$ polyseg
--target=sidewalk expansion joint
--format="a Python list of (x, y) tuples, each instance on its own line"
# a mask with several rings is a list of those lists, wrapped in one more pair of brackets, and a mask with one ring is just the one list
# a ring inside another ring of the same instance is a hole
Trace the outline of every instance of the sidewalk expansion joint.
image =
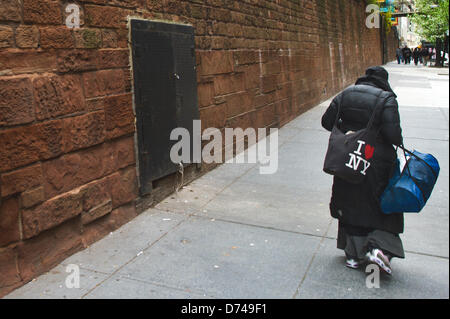
[(210, 220), (213, 218), (215, 221), (219, 221), (221, 222), (234, 224), (251, 227), (264, 229), (281, 232), (294, 234), (301, 235), (318, 238), (332, 239), (336, 239), (325, 235), (320, 235), (309, 233), (290, 230), (282, 229), (274, 227), (261, 225), (247, 223), (229, 220), (221, 218), (212, 217), (208, 217), (203, 215), (198, 215), (194, 213), (193, 216), (199, 218), (203, 219)]
[(307, 276), (309, 271), (310, 270), (315, 259), (319, 251), (322, 246), (325, 239), (326, 234), (328, 234), (328, 232), (332, 224), (332, 220), (330, 220), (326, 231), (324, 236), (322, 236), (322, 238), (317, 247), (311, 259), (303, 276), (294, 294), (291, 299), (296, 299), (300, 291), (301, 287), (306, 279)]
[(449, 257), (443, 256), (432, 254), (420, 252), (412, 251), (405, 250), (406, 253), (418, 255), (430, 257), (442, 259), (447, 260), (449, 260)]
[(447, 142), (450, 140), (448, 139), (440, 139), (430, 138), (416, 137), (408, 136), (404, 136), (404, 139), (412, 139), (428, 141), (434, 141), (443, 142)]

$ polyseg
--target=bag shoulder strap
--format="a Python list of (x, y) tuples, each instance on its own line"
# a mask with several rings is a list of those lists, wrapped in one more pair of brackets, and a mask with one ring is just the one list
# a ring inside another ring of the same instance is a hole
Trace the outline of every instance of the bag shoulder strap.
[(383, 108), (384, 108), (385, 105), (387, 101), (387, 99), (380, 99), (380, 98), (384, 91), (381, 90), (378, 94), (377, 96), (377, 100), (376, 105), (373, 111), (370, 119), (367, 126), (367, 129), (371, 129), (372, 127), (379, 110)]
[(337, 126), (340, 116), (341, 112), (342, 101), (344, 98), (345, 94), (347, 90), (344, 90), (342, 93), (341, 101), (338, 105), (338, 109), (335, 120), (334, 125), (335, 126)]

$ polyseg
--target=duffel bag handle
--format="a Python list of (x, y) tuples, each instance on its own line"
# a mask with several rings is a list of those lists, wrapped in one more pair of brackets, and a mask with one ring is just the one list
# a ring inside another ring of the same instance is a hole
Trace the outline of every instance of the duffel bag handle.
[(407, 153), (411, 156), (413, 156), (420, 161), (428, 166), (437, 180), (438, 176), (434, 170), (428, 163), (418, 156), (411, 151), (405, 148), (403, 143), (399, 145), (398, 145), (396, 149), (397, 150), (398, 148), (402, 149), (403, 153), (405, 158), (406, 164), (405, 164), (407, 168), (410, 175), (411, 176), (412, 176), (409, 168), (409, 161), (408, 161), (406, 153)]

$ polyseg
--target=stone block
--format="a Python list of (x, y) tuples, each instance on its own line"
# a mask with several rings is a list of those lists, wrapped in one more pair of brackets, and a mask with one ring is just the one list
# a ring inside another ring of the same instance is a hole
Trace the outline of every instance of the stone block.
[(57, 120), (6, 130), (0, 132), (0, 171), (6, 171), (33, 163), (39, 160), (43, 160), (52, 158), (62, 154), (63, 150), (63, 143), (62, 139), (63, 127), (61, 120)]
[(17, 27), (15, 32), (16, 42), (17, 47), (22, 48), (37, 48), (39, 44), (39, 31), (37, 27), (35, 26), (19, 25), (21, 26)]
[(43, 178), (42, 169), (41, 164), (36, 164), (31, 166), (30, 166), (10, 172), (1, 175), (1, 197), (5, 197), (26, 191), (27, 190), (34, 188), (42, 184)]
[(91, 72), (84, 73), (83, 77), (85, 92), (87, 98), (91, 98), (95, 97), (121, 93), (125, 92), (125, 86), (124, 71), (120, 69), (114, 69), (110, 70), (103, 70)]
[(80, 189), (77, 189), (70, 192), (62, 194), (47, 201), (33, 209), (26, 209), (22, 211), (22, 215), (23, 237), (26, 239), (33, 237), (44, 231), (59, 225), (68, 220), (80, 214), (81, 214), (83, 208), (82, 201), (82, 193)]
[(2, 77), (0, 80), (0, 97), (1, 95), (0, 104), (0, 126), (5, 126), (29, 123), (34, 121), (33, 98), (32, 87), (30, 78), (26, 77)]
[(104, 142), (105, 138), (105, 114), (102, 110), (101, 111), (93, 112), (80, 116), (64, 119), (64, 151), (67, 153), (77, 150), (90, 147)]
[(12, 21), (17, 22), (21, 21), (22, 17), (21, 16), (21, 4), (20, 0), (1, 0), (0, 3), (0, 20), (7, 21)]
[(50, 76), (42, 76), (35, 78), (33, 82), (34, 88), (34, 95), (36, 103), (36, 117), (40, 120), (59, 117), (59, 116), (82, 112), (85, 110), (85, 103), (83, 91), (81, 83), (81, 79), (79, 75), (65, 75), (61, 76), (57, 75), (52, 75)]
[(233, 57), (231, 52), (223, 51), (207, 51), (205, 52), (200, 52), (201, 59), (201, 63), (198, 71), (201, 76), (208, 75), (220, 74), (229, 73), (233, 72)]
[(104, 102), (105, 113), (106, 129), (107, 138), (110, 139), (115, 138), (135, 132), (135, 116), (133, 111), (132, 102), (132, 94), (127, 93), (127, 94), (115, 96), (107, 97)]
[(23, 0), (23, 15), (24, 21), (28, 23), (41, 24), (62, 24), (62, 14), (61, 10), (62, 8), (59, 1), (53, 0)]
[(75, 48), (75, 43), (73, 35), (71, 29), (64, 26), (56, 26), (52, 27), (42, 27), (39, 29), (40, 33), (40, 44), (43, 49), (60, 49)]

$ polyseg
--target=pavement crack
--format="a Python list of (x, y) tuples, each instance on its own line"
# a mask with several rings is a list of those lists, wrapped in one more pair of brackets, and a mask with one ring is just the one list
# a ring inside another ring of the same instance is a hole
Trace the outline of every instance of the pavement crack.
[(322, 246), (328, 232), (332, 224), (332, 220), (330, 220), (330, 221), (324, 236), (322, 236), (322, 238), (317, 247), (311, 259), (303, 276), (294, 294), (291, 299), (296, 299), (300, 291), (301, 287), (306, 279), (307, 276), (309, 271), (310, 270), (315, 259), (319, 251)]

